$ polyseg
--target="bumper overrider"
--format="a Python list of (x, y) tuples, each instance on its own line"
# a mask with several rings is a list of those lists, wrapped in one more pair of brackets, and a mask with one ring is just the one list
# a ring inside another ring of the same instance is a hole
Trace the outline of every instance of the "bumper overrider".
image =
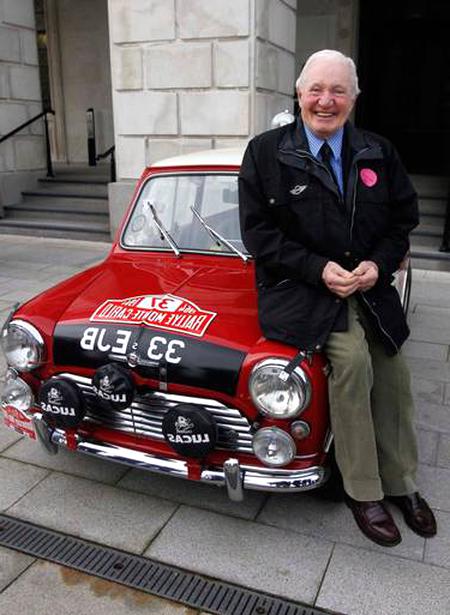
[[(243, 490), (248, 489), (252, 490), (292, 492), (300, 492), (315, 489), (325, 482), (328, 477), (328, 468), (320, 466), (316, 466), (303, 470), (290, 470), (241, 465), (236, 458), (231, 457), (224, 462), (222, 467), (202, 469), (199, 478), (201, 482), (218, 486), (226, 487), (230, 500), (239, 501), (243, 499)], [(142, 452), (108, 443), (75, 435), (76, 451), (92, 456), (111, 460), (135, 468), (186, 479), (189, 478), (188, 469), (188, 462), (182, 459), (175, 459)], [(65, 431), (62, 429), (50, 427), (40, 413), (35, 413), (32, 420), (38, 439), (47, 452), (57, 453), (59, 447), (68, 447)]]

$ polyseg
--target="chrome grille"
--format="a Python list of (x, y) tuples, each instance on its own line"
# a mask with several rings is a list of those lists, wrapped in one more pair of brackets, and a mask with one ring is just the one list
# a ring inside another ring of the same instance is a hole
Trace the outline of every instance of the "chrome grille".
[(162, 423), (165, 414), (172, 408), (181, 403), (188, 403), (204, 408), (214, 416), (218, 427), (218, 440), (216, 448), (241, 452), (252, 453), (252, 437), (250, 423), (241, 413), (238, 409), (229, 407), (216, 400), (171, 394), (152, 390), (136, 396), (130, 406), (122, 410), (105, 410), (96, 404), (96, 396), (92, 387), (92, 382), (90, 378), (62, 372), (59, 376), (75, 382), (83, 393), (88, 402), (88, 411), (85, 420), (113, 429), (142, 436), (163, 440)]

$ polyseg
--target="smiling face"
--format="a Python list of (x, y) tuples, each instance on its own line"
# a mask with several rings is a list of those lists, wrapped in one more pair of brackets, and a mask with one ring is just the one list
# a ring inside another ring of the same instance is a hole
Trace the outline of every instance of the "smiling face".
[(353, 107), (356, 97), (350, 75), (349, 67), (345, 63), (335, 59), (325, 59), (321, 58), (313, 62), (308, 70), (303, 83), (297, 91), (303, 121), (314, 134), (320, 138), (327, 139), (333, 135), (347, 120)]

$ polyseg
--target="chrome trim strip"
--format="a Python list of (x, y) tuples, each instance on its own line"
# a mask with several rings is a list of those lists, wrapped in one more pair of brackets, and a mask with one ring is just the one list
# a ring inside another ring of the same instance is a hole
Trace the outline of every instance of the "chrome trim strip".
[[(237, 469), (241, 477), (241, 484), (244, 489), (270, 491), (282, 491), (297, 492), (310, 490), (316, 488), (326, 480), (328, 476), (327, 468), (315, 466), (306, 470), (282, 471), (249, 466), (243, 466)], [(188, 467), (186, 461), (179, 459), (171, 459), (122, 447), (112, 444), (86, 440), (79, 437), (77, 444), (77, 451), (89, 455), (121, 463), (136, 468), (188, 479)], [(229, 476), (230, 470), (219, 468), (215, 469), (203, 469), (199, 481), (220, 486), (227, 486), (227, 482), (233, 484)], [(56, 429), (52, 432), (51, 441), (59, 446), (67, 446), (65, 435), (61, 429)], [(239, 494), (239, 487), (236, 483), (236, 493)], [(233, 463), (233, 472), (236, 472), (236, 467)]]
[(38, 329), (28, 322), (21, 319), (12, 319), (9, 323), (9, 325), (14, 325), (19, 327), (23, 329), (32, 335), (37, 343), (43, 348), (44, 346), (44, 340)]

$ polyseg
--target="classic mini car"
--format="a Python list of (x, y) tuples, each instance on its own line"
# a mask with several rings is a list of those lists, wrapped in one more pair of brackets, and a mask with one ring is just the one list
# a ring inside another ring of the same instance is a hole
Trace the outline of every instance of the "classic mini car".
[[(253, 262), (240, 239), (237, 179), (243, 151), (239, 150), (214, 150), (167, 159), (144, 170), (107, 260), (55, 286), (16, 309), (4, 324), (1, 339), (9, 368), (1, 399), (5, 425), (42, 444), (49, 453), (56, 453), (60, 447), (152, 471), (226, 487), (231, 498), (239, 501), (245, 489), (292, 492), (315, 489), (328, 479), (332, 438), (328, 420), (327, 363), (322, 353), (302, 353), (296, 348), (265, 339), (258, 324)], [(406, 264), (396, 279), (406, 303), (409, 277)]]

